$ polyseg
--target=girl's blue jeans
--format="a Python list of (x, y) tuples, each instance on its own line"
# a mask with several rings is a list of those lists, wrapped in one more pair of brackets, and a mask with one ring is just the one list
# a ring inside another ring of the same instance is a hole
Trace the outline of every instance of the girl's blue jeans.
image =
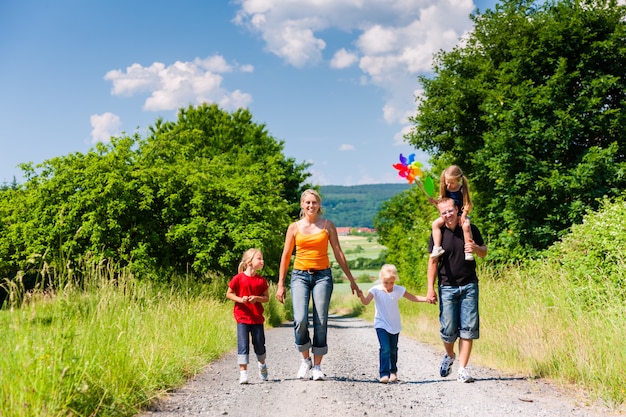
[(381, 328), (376, 328), (376, 330), (380, 346), (379, 353), (379, 376), (382, 377), (397, 373), (398, 346), (399, 334), (392, 334)]
[(237, 323), (238, 351), (238, 365), (247, 365), (249, 362), (249, 353), (250, 335), (251, 337), (254, 351), (259, 362), (264, 362), (266, 357), (266, 353), (264, 329), (264, 324), (253, 324)]

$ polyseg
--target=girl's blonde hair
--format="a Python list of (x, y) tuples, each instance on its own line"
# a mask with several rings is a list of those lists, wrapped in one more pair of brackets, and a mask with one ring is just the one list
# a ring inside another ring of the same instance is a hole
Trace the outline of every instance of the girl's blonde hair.
[(468, 180), (459, 166), (455, 165), (451, 165), (442, 172), (440, 178), (440, 194), (439, 198), (447, 197), (446, 196), (447, 193), (445, 177), (455, 178), (459, 182), (462, 187), (463, 201), (463, 211), (469, 213), (472, 208), (472, 204), (470, 194), (470, 186)]
[[(313, 189), (308, 189), (304, 191), (301, 193), (300, 203), (303, 203), (305, 199), (308, 195), (313, 195), (316, 199), (319, 205), (318, 214), (318, 215), (322, 215), (322, 202), (320, 194), (315, 190)], [(302, 219), (304, 216), (304, 210), (301, 208), (299, 217)]]
[(395, 281), (399, 280), (397, 269), (395, 265), (391, 264), (384, 264), (381, 268), (380, 272), (379, 273), (379, 278), (382, 282), (383, 277), (393, 277)]
[(249, 265), (256, 254), (262, 252), (258, 249), (254, 248), (251, 248), (244, 252), (244, 253), (238, 267), (238, 272), (240, 273), (246, 270), (248, 265)]

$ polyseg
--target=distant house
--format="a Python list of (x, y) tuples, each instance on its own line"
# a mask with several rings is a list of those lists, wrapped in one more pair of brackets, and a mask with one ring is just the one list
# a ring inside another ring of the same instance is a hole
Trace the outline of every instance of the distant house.
[(346, 236), (350, 235), (352, 231), (353, 231), (357, 233), (375, 233), (376, 229), (365, 227), (357, 227), (353, 228), (351, 227), (336, 227), (337, 232), (338, 236)]
[(346, 236), (350, 235), (351, 228), (349, 227), (336, 227), (337, 232), (338, 236)]

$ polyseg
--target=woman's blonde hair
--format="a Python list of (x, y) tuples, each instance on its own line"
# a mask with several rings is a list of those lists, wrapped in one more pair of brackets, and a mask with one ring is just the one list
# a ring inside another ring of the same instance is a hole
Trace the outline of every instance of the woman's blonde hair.
[(240, 273), (246, 270), (248, 265), (252, 262), (252, 260), (257, 253), (261, 253), (262, 252), (258, 249), (254, 248), (251, 248), (244, 252), (238, 267), (238, 272)]
[(395, 281), (399, 280), (397, 269), (395, 265), (391, 264), (384, 264), (381, 268), (380, 272), (379, 273), (379, 279), (382, 281), (384, 277), (393, 277)]
[[(316, 199), (319, 205), (318, 213), (316, 214), (321, 215), (322, 215), (322, 200), (320, 195), (316, 190), (312, 189), (308, 189), (304, 191), (301, 193), (300, 203), (303, 203), (305, 199), (308, 195), (313, 195)], [(301, 208), (299, 217), (302, 218), (304, 217), (304, 210)]]
[(459, 182), (462, 187), (463, 201), (463, 211), (469, 213), (472, 208), (472, 204), (470, 194), (470, 186), (468, 180), (459, 166), (455, 165), (451, 165), (442, 172), (440, 178), (440, 194), (439, 199), (446, 197), (447, 193), (445, 177), (455, 178)]

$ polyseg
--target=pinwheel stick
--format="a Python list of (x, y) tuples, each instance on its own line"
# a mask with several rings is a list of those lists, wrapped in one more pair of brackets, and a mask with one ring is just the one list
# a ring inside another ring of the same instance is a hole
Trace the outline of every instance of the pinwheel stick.
[(427, 192), (424, 187), (424, 186), (421, 181), (420, 182), (417, 178), (414, 182), (418, 185), (419, 185), (419, 188), (425, 193), (427, 197), (431, 197)]
[(430, 176), (426, 176), (428, 177), (424, 178), (424, 182), (421, 181), (416, 178), (416, 181), (415, 181), (426, 195), (427, 197), (432, 198), (434, 197), (434, 193), (435, 189), (433, 180)]

